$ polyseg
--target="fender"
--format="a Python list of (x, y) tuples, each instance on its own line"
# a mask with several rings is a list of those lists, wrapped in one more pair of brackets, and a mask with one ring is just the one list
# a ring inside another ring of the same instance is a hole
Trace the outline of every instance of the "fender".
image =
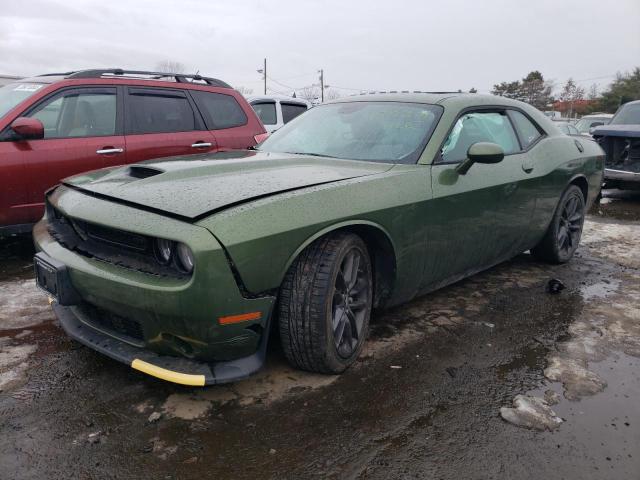
[(289, 258), (285, 264), (284, 269), (279, 273), (279, 278), (283, 279), (286, 273), (296, 259), (304, 249), (316, 240), (321, 237), (332, 232), (345, 228), (350, 227), (365, 226), (374, 228), (383, 233), (386, 238), (389, 242), (394, 252), (394, 264), (397, 265), (396, 251), (396, 246), (387, 230), (379, 224), (367, 220), (351, 219), (324, 228), (318, 231), (304, 241), (294, 252)]

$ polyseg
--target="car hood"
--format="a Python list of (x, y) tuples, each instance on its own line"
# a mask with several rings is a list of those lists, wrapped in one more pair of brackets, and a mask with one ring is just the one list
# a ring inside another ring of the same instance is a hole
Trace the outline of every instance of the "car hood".
[(629, 137), (640, 137), (640, 125), (632, 124), (624, 125), (626, 124), (616, 124), (614, 125), (606, 125), (595, 127), (593, 131), (593, 136), (596, 137), (608, 136)]
[(292, 154), (276, 154), (263, 152), (241, 151), (183, 157), (176, 157), (139, 163), (113, 169), (104, 169), (65, 179), (62, 184), (95, 196), (151, 210), (194, 221), (227, 208), (268, 196), (307, 187), (380, 173), (393, 168), (392, 164), (326, 158)]

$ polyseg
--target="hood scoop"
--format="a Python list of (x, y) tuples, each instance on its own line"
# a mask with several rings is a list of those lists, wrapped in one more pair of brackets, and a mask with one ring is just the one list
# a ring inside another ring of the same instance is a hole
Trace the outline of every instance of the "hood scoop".
[(142, 179), (148, 178), (154, 176), (164, 173), (166, 172), (159, 168), (141, 165), (132, 165), (128, 168), (128, 172), (130, 176), (135, 178)]

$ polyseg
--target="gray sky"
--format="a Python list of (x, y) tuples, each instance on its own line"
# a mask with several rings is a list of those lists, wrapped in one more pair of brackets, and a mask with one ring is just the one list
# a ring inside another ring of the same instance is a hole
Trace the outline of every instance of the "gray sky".
[(317, 82), (317, 70), (323, 67), (327, 84), (354, 89), (443, 90), (476, 88), (487, 92), (495, 82), (520, 79), (533, 69), (560, 84), (571, 76), (587, 88), (591, 83), (608, 84), (617, 71), (626, 71), (640, 65), (640, 0), (397, 0), (393, 1), (327, 0), (185, 0), (181, 1), (159, 0), (31, 0), (24, 2), (9, 0), (0, 5), (0, 73), (25, 75), (97, 67), (124, 67), (150, 70), (161, 60), (181, 61), (191, 71), (221, 78), (235, 86), (243, 85), (261, 93), (262, 83), (256, 69), (261, 67), (264, 56), (268, 58), (268, 75), (275, 80), (268, 83), (274, 91), (290, 92), (284, 85), (297, 88)]

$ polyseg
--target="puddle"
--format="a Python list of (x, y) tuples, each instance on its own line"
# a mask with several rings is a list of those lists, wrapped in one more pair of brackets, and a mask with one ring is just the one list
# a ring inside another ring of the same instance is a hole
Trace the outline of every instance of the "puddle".
[(247, 406), (256, 404), (267, 405), (284, 398), (288, 393), (293, 392), (311, 391), (331, 384), (338, 379), (339, 375), (331, 375), (315, 374), (298, 370), (288, 365), (282, 357), (274, 362), (272, 358), (267, 366), (259, 373), (248, 379), (228, 385), (218, 385), (183, 393), (175, 393), (169, 396), (161, 407), (166, 416), (191, 420), (207, 415), (211, 410), (233, 402), (240, 406)]

